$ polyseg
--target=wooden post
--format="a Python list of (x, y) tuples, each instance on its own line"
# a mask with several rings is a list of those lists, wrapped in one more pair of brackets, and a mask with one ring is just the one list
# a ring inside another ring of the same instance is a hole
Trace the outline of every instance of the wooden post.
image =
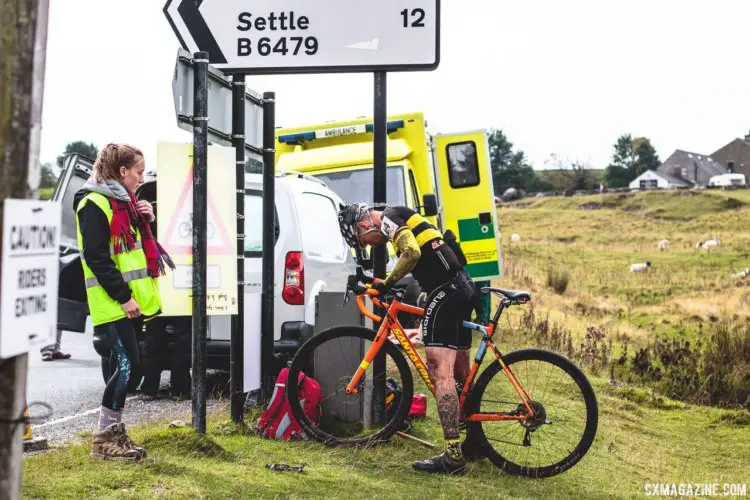
[[(0, 248), (0, 253), (2, 248), (2, 223), (4, 215), (4, 200), (8, 198), (30, 198), (29, 184), (35, 187), (36, 179), (30, 180), (28, 175), (30, 159), (38, 157), (38, 140), (32, 145), (33, 125), (41, 114), (41, 103), (36, 107), (34, 100), (42, 100), (40, 89), (34, 92), (34, 86), (44, 74), (43, 55), (45, 51), (47, 26), (46, 19), (48, 0), (0, 0), (0, 26), (15, 28), (4, 29), (0, 41), (0, 104), (0, 153)], [(23, 415), (26, 404), (27, 353), (11, 358), (0, 360), (0, 491), (5, 498), (16, 499), (20, 497), (24, 426)], [(39, 48), (39, 57), (35, 60), (35, 42)], [(37, 32), (37, 19), (41, 21)], [(6, 278), (0, 274), (0, 279)]]

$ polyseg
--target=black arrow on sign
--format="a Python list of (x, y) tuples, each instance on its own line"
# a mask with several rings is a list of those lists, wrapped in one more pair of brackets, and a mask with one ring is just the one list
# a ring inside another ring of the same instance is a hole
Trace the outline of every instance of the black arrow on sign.
[(178, 6), (177, 11), (185, 24), (199, 51), (205, 51), (209, 53), (209, 59), (212, 64), (220, 64), (227, 63), (227, 60), (199, 10), (199, 8), (203, 0), (169, 0), (165, 6), (164, 11), (168, 18), (183, 47), (187, 50), (190, 50), (182, 38), (180, 34), (169, 17), (168, 9), (173, 1), (179, 1), (180, 5)]

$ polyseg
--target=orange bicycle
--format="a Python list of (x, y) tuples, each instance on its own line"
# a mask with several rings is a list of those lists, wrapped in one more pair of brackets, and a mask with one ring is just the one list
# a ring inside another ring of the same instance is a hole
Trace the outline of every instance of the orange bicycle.
[[(488, 288), (481, 288), (481, 293), (492, 293), (501, 299), (489, 326), (464, 321), (464, 327), (480, 332), (482, 336), (467, 380), (460, 392), (461, 420), (479, 448), (477, 452), (508, 473), (540, 478), (559, 474), (576, 464), (590, 448), (596, 434), (598, 422), (598, 404), (591, 385), (581, 370), (565, 357), (543, 349), (524, 349), (502, 354), (493, 341), (500, 316), (507, 307), (528, 303), (532, 299), (528, 292)], [(378, 292), (361, 283), (368, 280), (360, 270), (350, 281), (345, 301), (351, 290), (355, 292), (360, 311), (376, 323), (382, 321), (377, 332), (360, 326), (339, 326), (320, 332), (302, 345), (290, 365), (286, 390), (293, 415), (310, 437), (325, 444), (336, 446), (368, 446), (385, 441), (404, 427), (412, 401), (414, 387), (412, 373), (400, 347), (413, 364), (428, 390), (434, 394), (434, 388), (425, 364), (396, 317), (399, 312), (424, 315), (424, 309), (402, 303), (404, 290), (393, 289), (391, 302), (380, 301)], [(316, 423), (306, 415), (299, 400), (297, 381), (301, 371), (313, 374), (323, 390), (320, 419)], [(383, 392), (383, 378), (392, 387), (401, 386), (400, 398), (391, 390), (385, 401), (385, 417), (376, 422), (372, 417), (376, 388)], [(366, 296), (385, 311), (385, 320), (368, 310), (364, 302)], [(477, 373), (489, 348), (496, 359), (477, 377)], [(398, 346), (387, 340), (390, 333), (398, 340)], [(541, 383), (537, 377), (547, 375)]]

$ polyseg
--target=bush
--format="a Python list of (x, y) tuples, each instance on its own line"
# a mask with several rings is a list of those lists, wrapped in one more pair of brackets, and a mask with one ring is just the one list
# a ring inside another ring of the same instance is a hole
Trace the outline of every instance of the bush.
[(732, 322), (725, 320), (712, 325), (708, 341), (703, 343), (700, 339), (693, 344), (685, 340), (657, 338), (653, 344), (637, 350), (632, 357), (628, 356), (627, 344), (623, 345), (622, 353), (611, 370), (612, 378), (624, 378), (629, 382), (636, 382), (652, 386), (669, 397), (684, 401), (728, 407), (750, 406), (750, 320)]
[(563, 294), (567, 289), (570, 277), (569, 273), (565, 270), (561, 270), (550, 268), (548, 268), (547, 273), (547, 285), (554, 290), (557, 294)]

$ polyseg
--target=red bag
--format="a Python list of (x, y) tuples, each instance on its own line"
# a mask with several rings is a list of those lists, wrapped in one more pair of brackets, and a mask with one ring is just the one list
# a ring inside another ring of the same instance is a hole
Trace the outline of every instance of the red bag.
[[(277, 378), (272, 396), (267, 408), (259, 418), (256, 427), (261, 436), (276, 440), (306, 439), (304, 433), (291, 412), (285, 390), (289, 369), (286, 367), (281, 370)], [(317, 424), (320, 417), (320, 405), (322, 398), (322, 392), (319, 384), (313, 379), (300, 372), (297, 379), (299, 400), (301, 401), (304, 413)]]
[(413, 396), (411, 407), (409, 412), (409, 416), (415, 418), (423, 418), (426, 416), (427, 404), (427, 398), (425, 394), (414, 394)]

